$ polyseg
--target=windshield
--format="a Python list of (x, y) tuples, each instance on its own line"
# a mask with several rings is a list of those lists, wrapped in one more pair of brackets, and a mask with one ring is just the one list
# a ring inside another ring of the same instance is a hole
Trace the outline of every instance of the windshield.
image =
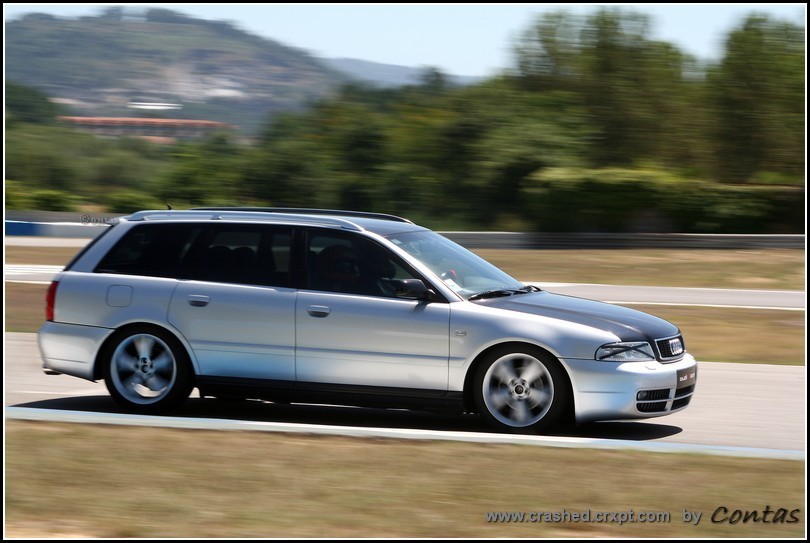
[(517, 290), (525, 288), (521, 283), (470, 251), (434, 232), (420, 231), (387, 236), (389, 240), (425, 265), (447, 285), (457, 293), (466, 299), (478, 294), (504, 290)]

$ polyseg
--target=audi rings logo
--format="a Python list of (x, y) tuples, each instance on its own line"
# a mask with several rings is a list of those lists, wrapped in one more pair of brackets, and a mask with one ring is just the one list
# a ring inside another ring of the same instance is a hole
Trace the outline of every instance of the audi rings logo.
[(679, 355), (683, 353), (683, 346), (682, 342), (680, 338), (669, 339), (669, 347), (671, 352), (673, 356)]

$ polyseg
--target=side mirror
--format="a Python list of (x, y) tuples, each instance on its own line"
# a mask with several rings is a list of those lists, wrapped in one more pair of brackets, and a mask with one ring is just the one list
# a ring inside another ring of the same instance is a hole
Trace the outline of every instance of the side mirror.
[(424, 301), (431, 301), (436, 294), (433, 290), (427, 288), (421, 279), (404, 279), (395, 281), (395, 294), (396, 298)]

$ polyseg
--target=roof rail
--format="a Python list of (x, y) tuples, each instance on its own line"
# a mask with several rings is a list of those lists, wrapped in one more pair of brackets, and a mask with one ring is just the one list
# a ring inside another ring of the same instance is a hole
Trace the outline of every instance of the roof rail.
[(333, 226), (355, 231), (363, 231), (362, 227), (349, 220), (340, 217), (318, 216), (306, 214), (286, 214), (267, 212), (244, 211), (245, 208), (214, 208), (210, 209), (174, 210), (150, 210), (137, 212), (124, 218), (129, 221), (140, 221), (178, 219), (199, 219), (218, 220), (225, 219), (265, 221), (274, 219), (281, 220), (283, 215), (283, 222), (293, 222), (301, 224)]
[(392, 221), (413, 224), (410, 220), (395, 215), (378, 213), (339, 210), (335, 210), (308, 208), (286, 208), (264, 207), (205, 207), (201, 208), (194, 208), (191, 210), (218, 211), (236, 211), (266, 213), (292, 214), (307, 215), (324, 215), (374, 219)]

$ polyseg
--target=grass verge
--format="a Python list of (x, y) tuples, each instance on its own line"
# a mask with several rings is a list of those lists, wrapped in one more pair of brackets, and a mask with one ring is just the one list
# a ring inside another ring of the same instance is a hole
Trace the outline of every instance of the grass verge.
[(64, 266), (82, 249), (79, 247), (39, 247), (17, 246), (5, 246), (6, 263), (19, 264), (52, 265), (59, 265)]
[(5, 332), (36, 332), (45, 321), (45, 304), (48, 285), (5, 282)]
[(684, 287), (805, 290), (805, 252), (801, 250), (779, 249), (745, 250), (689, 250), (667, 249), (589, 250), (512, 250), (489, 249), (474, 251), (513, 276), (525, 281), (559, 282)]
[[(661, 454), (439, 442), (419, 442), (237, 432), (224, 432), (8, 421), (6, 427), (6, 537), (52, 537), (153, 538), (176, 537), (455, 537), (691, 537), (801, 537), (804, 532), (804, 462), (731, 458), (689, 454)], [(567, 512), (664, 512), (670, 515), (668, 523), (486, 522), (486, 512)], [(764, 511), (766, 507), (791, 511), (797, 522), (712, 522), (737, 511)], [(703, 514), (698, 525), (682, 522), (683, 510)]]
[(805, 311), (793, 311), (660, 306), (652, 305), (629, 305), (628, 307), (658, 316), (679, 326), (683, 334), (687, 349), (697, 360), (748, 363), (761, 363), (785, 365), (803, 365), (805, 361)]

